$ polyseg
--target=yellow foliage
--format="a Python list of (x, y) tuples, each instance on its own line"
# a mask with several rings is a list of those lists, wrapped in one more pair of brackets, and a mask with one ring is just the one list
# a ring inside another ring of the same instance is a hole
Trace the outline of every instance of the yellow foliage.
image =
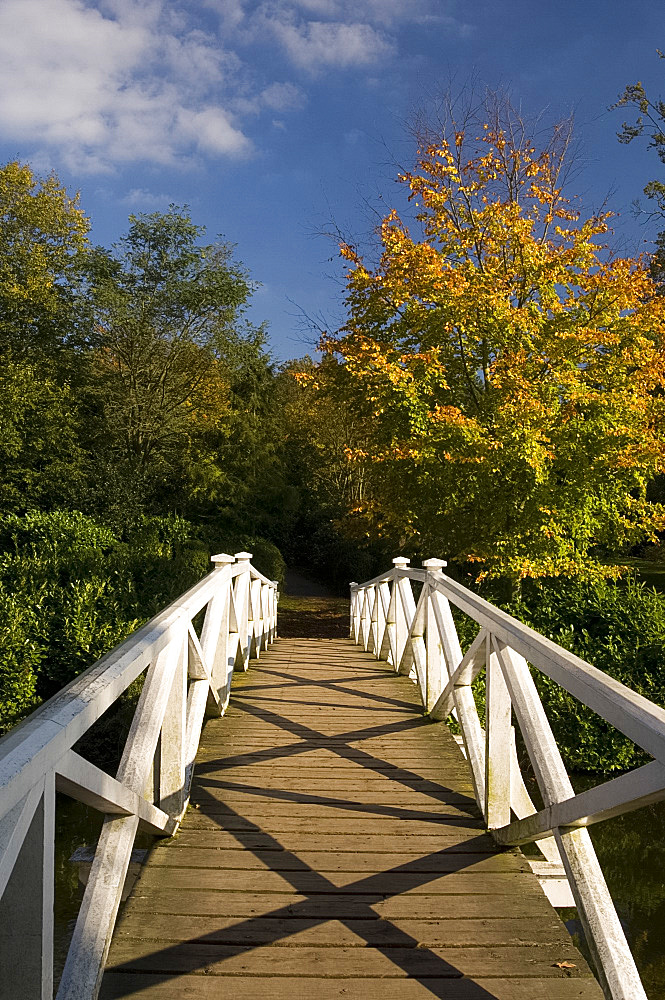
[(485, 122), (473, 156), (465, 156), (469, 132), (458, 128), (420, 147), (414, 171), (398, 175), (417, 207), (417, 236), (394, 209), (380, 225), (381, 256), (376, 268), (369, 268), (346, 243), (340, 250), (349, 263), (346, 325), (321, 346), (340, 360), (348, 376), (350, 404), (372, 416), (376, 442), (368, 455), (380, 469), (371, 506), (362, 509), (367, 530), (429, 540), (454, 556), (482, 564), (483, 571), (525, 576), (591, 573), (590, 549), (630, 544), (649, 536), (663, 520), (663, 510), (645, 500), (646, 482), (665, 467), (665, 297), (658, 296), (649, 275), (647, 258), (612, 258), (601, 243), (609, 231), (609, 214), (586, 217), (561, 192), (562, 154), (555, 142), (542, 151), (516, 131)]

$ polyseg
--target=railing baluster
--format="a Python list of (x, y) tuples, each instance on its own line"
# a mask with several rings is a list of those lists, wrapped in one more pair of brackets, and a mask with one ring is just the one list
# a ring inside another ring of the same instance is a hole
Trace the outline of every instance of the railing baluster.
[(235, 607), (239, 638), (239, 643), (237, 663), (243, 671), (247, 671), (250, 655), (252, 636), (250, 632), (251, 611), (250, 606), (250, 572), (249, 567), (252, 554), (244, 551), (234, 554), (241, 573), (236, 576), (234, 587)]
[[(211, 685), (217, 693), (222, 711), (228, 699), (229, 677), (228, 651), (229, 637), (229, 592), (231, 585), (231, 566), (234, 561), (234, 557), (225, 553), (221, 553), (211, 557), (218, 586), (207, 607), (201, 634), (201, 647), (205, 661), (211, 677)], [(210, 703), (208, 707), (211, 713), (219, 714), (220, 708), (215, 709)]]
[(55, 798), (54, 775), (52, 771), (34, 790), (25, 805), (32, 814), (0, 903), (0, 997), (4, 1000), (14, 1000), (23, 997), (53, 1000), (53, 941)]
[(405, 557), (398, 557), (392, 560), (396, 570), (396, 576), (394, 587), (396, 591), (395, 596), (395, 660), (393, 665), (396, 672), (399, 671), (409, 633), (411, 622), (415, 613), (415, 605), (410, 580), (400, 574), (400, 570), (405, 570), (409, 563), (409, 559)]
[(370, 647), (372, 639), (372, 617), (374, 605), (375, 587), (371, 586), (365, 589), (361, 621), (362, 637), (362, 644), (365, 651), (372, 651)]
[(179, 819), (185, 807), (187, 794), (185, 783), (185, 747), (187, 723), (187, 691), (188, 637), (186, 632), (179, 643), (180, 647), (171, 689), (165, 712), (159, 743), (160, 762), (158, 795), (155, 804), (172, 817)]
[(350, 589), (349, 614), (349, 638), (355, 642), (357, 642), (357, 637), (355, 625), (356, 607), (358, 596), (358, 584), (355, 582), (350, 582)]
[(260, 581), (259, 599), (260, 609), (260, 621), (259, 648), (264, 651), (268, 649), (269, 641), (270, 629), (269, 592), (270, 588), (268, 584), (264, 584)]
[(260, 604), (260, 597), (261, 583), (260, 579), (250, 579), (249, 589), (248, 616), (248, 632), (249, 658), (259, 658), (261, 645), (260, 634), (261, 617)]
[(453, 672), (461, 659), (461, 651), (457, 663), (447, 668), (444, 660), (443, 639), (442, 604), (447, 601), (430, 586), (430, 577), (435, 579), (447, 562), (439, 559), (429, 559), (422, 563), (427, 572), (427, 579), (423, 587), (427, 591), (425, 624), (426, 632), (426, 654), (427, 658), (426, 675), (426, 688), (422, 695), (427, 713), (433, 709), (448, 679), (449, 673)]
[(485, 764), (485, 819), (489, 830), (504, 825), (510, 821), (511, 801), (511, 754), (513, 738), (511, 722), (512, 706), (509, 692), (494, 650), (489, 640), (486, 644), (486, 710), (485, 719), (486, 741)]
[(399, 673), (403, 675), (409, 675), (413, 666), (415, 668), (419, 689), (425, 706), (426, 702), (426, 648), (424, 639), (426, 628), (426, 618), (428, 589), (425, 584), (422, 589), (419, 599), (411, 619), (408, 637), (399, 667)]
[(380, 660), (388, 660), (390, 655), (390, 648), (389, 627), (388, 620), (391, 601), (391, 592), (390, 581), (386, 580), (380, 584), (377, 590), (378, 601), (377, 604), (377, 642), (376, 657)]

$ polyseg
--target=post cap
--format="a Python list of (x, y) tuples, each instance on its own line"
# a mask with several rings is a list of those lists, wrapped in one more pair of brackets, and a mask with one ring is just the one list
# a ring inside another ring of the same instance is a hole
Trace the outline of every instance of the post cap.
[(251, 561), (253, 554), (245, 551), (240, 551), (242, 552), (235, 553), (235, 559), (238, 561)]
[(399, 567), (403, 567), (409, 564), (410, 559), (406, 557), (395, 557), (392, 561), (395, 566)]
[(431, 558), (422, 562), (422, 566), (429, 572), (435, 572), (440, 570), (447, 565), (447, 561), (440, 559), (435, 558)]
[(349, 587), (352, 588), (356, 588), (360, 585), (358, 583), (354, 581), (355, 582), (350, 582)]
[(221, 566), (233, 563), (234, 561), (234, 556), (224, 553), (220, 553), (211, 556), (211, 562), (217, 565)]

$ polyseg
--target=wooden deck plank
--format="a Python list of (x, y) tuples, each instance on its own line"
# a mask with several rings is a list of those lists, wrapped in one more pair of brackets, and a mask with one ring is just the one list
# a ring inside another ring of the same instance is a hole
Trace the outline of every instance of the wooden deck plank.
[[(301, 871), (305, 866), (317, 872), (367, 872), (376, 873), (380, 868), (396, 869), (405, 862), (402, 853), (342, 852), (301, 851), (297, 854), (284, 850), (242, 851), (213, 848), (190, 848), (182, 850), (176, 846), (153, 853), (153, 867), (218, 869), (222, 870), (240, 870)], [(439, 851), (420, 856), (411, 854), (408, 861), (409, 870), (418, 873), (449, 873), (457, 871), (461, 863), (467, 871), (529, 871), (525, 859), (517, 855), (486, 852), (482, 854)]]
[(246, 674), (236, 676), (230, 708), (223, 719), (209, 721), (203, 733), (190, 808), (178, 836), (155, 847), (119, 922), (102, 987), (102, 999), (139, 996), (149, 1000), (207, 1000), (231, 989), (235, 1000), (265, 996), (277, 999), (413, 1000), (435, 996), (457, 1000), (602, 1000), (599, 988), (519, 851), (498, 851), (482, 826), (465, 761), (445, 726), (424, 720), (415, 686), (344, 640), (281, 640)]
[[(458, 850), (463, 853), (496, 852), (494, 841), (489, 834), (478, 835), (478, 827), (461, 826), (453, 828), (445, 828), (435, 835), (429, 834), (385, 832), (363, 834), (363, 848), (374, 853), (391, 853), (397, 850), (403, 855), (419, 855), (442, 850)], [(172, 845), (181, 849), (194, 848), (216, 848), (240, 852), (248, 849), (252, 851), (275, 850), (274, 845), (266, 846), (265, 835), (247, 833), (241, 842), (231, 831), (220, 829), (216, 824), (208, 828), (188, 829), (179, 833)], [(284, 851), (349, 851), (349, 842), (347, 834), (340, 832), (325, 833), (310, 830), (296, 831), (287, 836), (281, 833), (279, 841)], [(170, 848), (171, 842), (166, 842), (163, 848)]]
[[(234, 917), (217, 917), (211, 931), (211, 920), (204, 916), (155, 914), (150, 928), (156, 939), (162, 941), (204, 940), (225, 944), (269, 943), (345, 946), (397, 946), (404, 943), (404, 934), (425, 947), (499, 945), (537, 945), (547, 938), (560, 934), (560, 923), (554, 913), (549, 917), (483, 918), (420, 920), (404, 918), (361, 920), (314, 922), (305, 918), (257, 918), (249, 922), (240, 922)], [(138, 913), (124, 920), (118, 932), (122, 937), (143, 938), (145, 934), (145, 918)]]
[[(442, 978), (424, 979), (392, 979), (358, 978), (354, 980), (343, 980), (319, 977), (272, 977), (267, 988), (264, 979), (236, 976), (229, 982), (234, 1000), (255, 1000), (259, 997), (268, 997), (272, 1000), (360, 1000), (431, 1000), (436, 997), (452, 1000), (572, 1000), (603, 1000), (594, 980), (493, 978), (459, 979)], [(146, 1000), (220, 1000), (220, 978), (215, 976), (153, 975), (106, 972), (102, 1000), (123, 1000), (128, 997)]]
[[(495, 917), (498, 909), (502, 919), (543, 916), (543, 901), (538, 895), (502, 894), (500, 900), (494, 892), (458, 894), (443, 899), (441, 895), (403, 894), (388, 898), (380, 895), (364, 896), (335, 894), (306, 896), (298, 893), (278, 895), (266, 893), (210, 891), (203, 889), (184, 891), (162, 886), (157, 890), (133, 895), (131, 906), (125, 912), (127, 918), (131, 913), (151, 914), (198, 915), (205, 914), (215, 918), (228, 916), (262, 918), (272, 915), (291, 918), (368, 919), (381, 918), (390, 919), (483, 919)], [(124, 924), (122, 919), (117, 927), (119, 932)]]
[[(172, 943), (133, 938), (117, 939), (114, 949), (114, 968), (129, 971), (193, 973), (224, 977), (242, 975), (271, 978), (278, 976), (316, 975), (328, 968), (337, 979), (357, 979), (363, 977), (392, 978), (449, 978), (501, 975), (508, 967), (517, 977), (560, 978), (563, 971), (554, 963), (566, 961), (574, 965), (578, 955), (571, 941), (567, 944), (514, 947), (420, 947), (405, 934), (402, 943), (409, 942), (409, 946), (341, 947), (329, 946), (313, 947), (291, 939), (288, 946), (252, 944), (229, 945), (195, 941)], [(579, 978), (580, 969), (570, 969), (569, 978)], [(360, 932), (358, 944), (367, 943)]]

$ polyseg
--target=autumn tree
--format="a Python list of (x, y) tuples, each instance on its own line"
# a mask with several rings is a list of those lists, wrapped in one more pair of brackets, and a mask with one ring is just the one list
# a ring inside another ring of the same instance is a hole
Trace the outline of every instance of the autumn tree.
[(528, 125), (507, 105), (490, 101), (462, 121), (450, 116), (437, 136), (427, 135), (418, 150), (415, 165), (398, 176), (416, 210), (410, 224), (395, 210), (381, 222), (378, 260), (370, 264), (348, 243), (340, 248), (348, 263), (348, 322), (323, 345), (343, 363), (352, 384), (347, 403), (372, 418), (373, 493), (354, 506), (368, 533), (409, 547), (414, 553), (443, 555), (475, 564), (476, 573), (520, 578), (547, 575), (592, 576), (598, 572), (594, 551), (615, 552), (652, 536), (663, 523), (663, 509), (646, 501), (646, 484), (664, 464), (663, 421), (665, 303), (655, 295), (646, 260), (611, 257), (601, 243), (608, 231), (608, 215), (582, 216), (562, 191), (570, 133), (567, 127), (555, 127), (548, 143), (538, 146)]

